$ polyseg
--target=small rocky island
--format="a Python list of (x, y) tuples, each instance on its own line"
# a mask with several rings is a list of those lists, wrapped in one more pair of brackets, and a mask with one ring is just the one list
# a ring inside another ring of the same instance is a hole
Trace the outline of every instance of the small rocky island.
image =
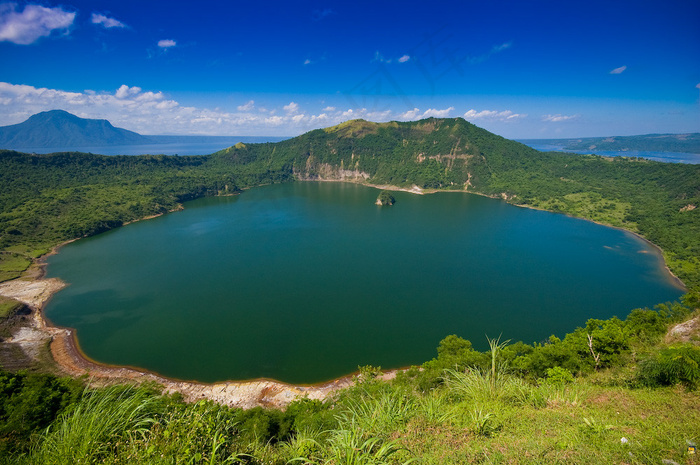
[(376, 205), (383, 206), (390, 206), (394, 204), (395, 203), (395, 199), (388, 190), (383, 190), (379, 195), (375, 203)]

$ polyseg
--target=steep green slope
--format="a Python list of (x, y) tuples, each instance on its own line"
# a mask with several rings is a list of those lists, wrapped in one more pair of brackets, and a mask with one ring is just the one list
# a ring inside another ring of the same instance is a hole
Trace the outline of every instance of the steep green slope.
[(511, 203), (567, 213), (638, 232), (664, 249), (670, 268), (690, 287), (700, 288), (700, 208), (700, 165), (668, 164), (639, 159), (609, 158), (558, 153), (541, 153), (522, 144), (499, 137), (463, 120), (433, 118), (415, 122), (373, 123), (355, 120), (276, 143), (238, 145), (205, 157), (112, 157), (73, 153), (29, 155), (6, 151), (0, 153), (0, 249), (38, 253), (61, 241), (93, 234), (138, 218), (176, 208), (180, 202), (200, 196), (233, 193), (244, 187), (295, 180), (338, 180), (427, 189), (463, 190), (507, 199)]
[(313, 131), (293, 139), (274, 144), (239, 145), (212, 155), (213, 164), (253, 164), (282, 172), (292, 170), (296, 178), (357, 181), (406, 187), (414, 185), (424, 189), (459, 189), (504, 198), (513, 203), (561, 212), (638, 232), (664, 249), (669, 266), (690, 287), (700, 287), (700, 210), (695, 209), (700, 203), (700, 165), (667, 164), (636, 158), (585, 156), (553, 152), (541, 153), (522, 144), (499, 137), (460, 119), (451, 119), (432, 119), (407, 123), (370, 123), (360, 120), (350, 121), (328, 129)]

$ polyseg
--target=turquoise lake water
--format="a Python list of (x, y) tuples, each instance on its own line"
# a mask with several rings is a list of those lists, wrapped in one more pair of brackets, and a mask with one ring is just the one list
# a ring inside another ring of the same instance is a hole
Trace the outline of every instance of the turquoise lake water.
[(420, 196), (402, 192), (393, 193), (398, 202), (390, 208), (373, 205), (379, 190), (354, 184), (297, 182), (251, 189), (238, 196), (202, 199), (187, 203), (185, 210), (134, 224), (67, 245), (49, 259), (48, 274), (71, 284), (52, 298), (45, 315), (57, 325), (75, 328), (82, 351), (99, 362), (144, 368), (174, 378), (212, 382), (266, 377), (294, 383), (315, 383), (347, 374), (366, 364), (391, 368), (421, 363), (435, 356), (439, 340), (452, 333), (470, 340), (479, 350), (487, 347), (486, 336), (532, 343), (556, 334), (561, 337), (590, 318), (624, 317), (633, 309), (675, 299), (683, 293), (666, 272), (658, 252), (646, 242), (629, 233), (561, 215), (511, 206), (502, 201), (463, 193), (441, 193)]

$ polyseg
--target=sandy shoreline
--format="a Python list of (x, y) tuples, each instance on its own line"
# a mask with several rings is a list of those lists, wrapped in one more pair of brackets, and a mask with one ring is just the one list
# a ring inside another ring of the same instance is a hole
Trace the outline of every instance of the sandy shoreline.
[[(19, 344), (28, 356), (36, 356), (39, 346), (48, 342), (52, 359), (61, 371), (73, 377), (87, 376), (95, 385), (129, 382), (154, 382), (163, 386), (165, 393), (179, 392), (187, 402), (205, 399), (233, 407), (249, 408), (263, 406), (283, 408), (297, 398), (323, 399), (340, 389), (350, 386), (354, 383), (354, 376), (350, 375), (319, 384), (308, 386), (297, 386), (266, 379), (220, 382), (211, 384), (170, 379), (148, 371), (129, 367), (105, 365), (91, 360), (81, 352), (73, 330), (52, 325), (43, 317), (43, 308), (53, 295), (67, 285), (58, 278), (45, 278), (45, 258), (58, 252), (60, 247), (79, 239), (73, 239), (54, 247), (51, 252), (41, 257), (33, 266), (38, 266), (39, 271), (31, 276), (0, 283), (0, 295), (13, 298), (27, 305), (32, 311), (31, 324), (18, 329), (8, 342)], [(439, 192), (454, 192), (474, 194), (509, 201), (503, 196), (494, 196), (458, 189), (450, 190), (422, 189), (415, 185), (409, 189), (386, 185), (376, 185), (348, 180), (322, 179), (313, 182), (349, 182), (383, 190), (400, 191), (421, 195)], [(681, 289), (687, 289), (680, 279), (670, 271), (664, 259), (662, 249), (639, 234), (623, 228), (600, 223), (592, 220), (566, 215), (575, 218), (618, 229), (634, 235), (649, 244), (659, 252), (667, 272)], [(383, 379), (392, 379), (399, 370), (384, 372)], [(532, 206), (512, 204), (520, 207), (546, 211)], [(163, 215), (159, 214), (128, 223), (154, 218)], [(180, 211), (182, 207), (172, 211)]]
[[(73, 377), (87, 376), (93, 385), (99, 385), (128, 382), (154, 382), (163, 386), (165, 393), (180, 393), (186, 401), (191, 402), (206, 399), (232, 407), (251, 408), (257, 406), (262, 406), (282, 408), (297, 398), (324, 399), (337, 390), (352, 385), (355, 378), (351, 375), (312, 386), (297, 386), (266, 379), (220, 382), (211, 384), (195, 382), (174, 380), (143, 370), (127, 367), (104, 365), (91, 360), (80, 351), (73, 330), (53, 326), (47, 322), (43, 316), (43, 308), (54, 293), (65, 287), (65, 283), (56, 278), (45, 279), (40, 277), (35, 279), (18, 279), (0, 283), (0, 295), (13, 298), (27, 305), (33, 311), (29, 326), (20, 327), (6, 343), (17, 343), (29, 357), (35, 357), (38, 350), (48, 342), (52, 359), (62, 372)], [(384, 375), (389, 378), (396, 374), (394, 370)]]

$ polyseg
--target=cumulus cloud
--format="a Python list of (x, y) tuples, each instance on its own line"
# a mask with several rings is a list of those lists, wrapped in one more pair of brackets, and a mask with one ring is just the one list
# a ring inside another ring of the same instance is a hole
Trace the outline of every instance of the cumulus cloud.
[(553, 115), (547, 114), (549, 115), (543, 115), (542, 117), (542, 121), (547, 122), (561, 122), (575, 119), (579, 116), (577, 115), (565, 115), (557, 114)]
[(396, 118), (400, 120), (407, 121), (416, 120), (425, 118), (434, 117), (441, 118), (448, 117), (450, 112), (454, 110), (454, 107), (450, 107), (445, 109), (428, 109), (422, 112), (419, 108), (414, 108), (405, 112), (396, 115)]
[(135, 87), (130, 87), (126, 85), (121, 85), (117, 90), (115, 94), (116, 98), (120, 99), (124, 99), (132, 95), (138, 94), (142, 89), (139, 87), (133, 86)]
[(66, 11), (59, 7), (50, 8), (37, 5), (26, 5), (23, 11), (18, 11), (16, 3), (0, 4), (0, 41), (7, 41), (22, 45), (27, 45), (33, 43), (40, 38), (49, 36), (53, 31), (63, 30), (67, 33), (75, 18), (76, 13)]
[(423, 118), (434, 117), (439, 118), (443, 118), (448, 117), (450, 112), (454, 110), (454, 107), (448, 107), (450, 108), (440, 110), (436, 109), (429, 109), (424, 112), (422, 116)]
[(143, 134), (183, 134), (228, 135), (235, 134), (285, 136), (298, 134), (314, 129), (335, 125), (348, 120), (360, 118), (378, 122), (397, 120), (414, 120), (429, 117), (448, 117), (455, 107), (442, 109), (430, 108), (424, 111), (415, 108), (409, 111), (400, 113), (389, 110), (369, 110), (365, 108), (342, 108), (328, 105), (317, 113), (304, 111), (298, 103), (292, 101), (285, 105), (280, 104), (264, 111), (252, 100), (237, 106), (231, 111), (181, 105), (162, 92), (124, 84), (111, 91), (89, 90), (74, 92), (0, 82), (0, 126), (19, 123), (35, 113), (55, 109), (63, 109), (84, 118), (105, 118), (116, 126), (137, 131)]
[(414, 110), (409, 110), (399, 115), (399, 118), (403, 120), (412, 120), (417, 119), (419, 114), (420, 114), (420, 110), (417, 108), (412, 109)]
[(171, 48), (176, 46), (177, 45), (175, 40), (168, 39), (164, 39), (159, 41), (158, 42), (158, 47), (165, 49)]
[(464, 118), (470, 121), (479, 120), (502, 121), (502, 122), (513, 121), (527, 117), (527, 114), (521, 114), (515, 113), (510, 110), (499, 111), (491, 110), (486, 110), (478, 111), (471, 109), (464, 114)]
[(292, 114), (297, 112), (299, 108), (298, 104), (294, 102), (291, 102), (287, 105), (283, 106), (283, 110), (287, 112), (288, 113)]
[(254, 100), (251, 100), (246, 103), (237, 107), (238, 112), (239, 111), (248, 112), (254, 109)]
[(622, 66), (611, 70), (609, 74), (620, 74), (624, 72), (627, 68), (627, 66)]
[(96, 13), (92, 13), (91, 20), (92, 24), (101, 25), (107, 29), (116, 28), (126, 28), (127, 26), (120, 21), (101, 14)]
[(410, 60), (411, 57), (408, 55), (403, 55), (397, 60), (401, 63), (404, 63)]

